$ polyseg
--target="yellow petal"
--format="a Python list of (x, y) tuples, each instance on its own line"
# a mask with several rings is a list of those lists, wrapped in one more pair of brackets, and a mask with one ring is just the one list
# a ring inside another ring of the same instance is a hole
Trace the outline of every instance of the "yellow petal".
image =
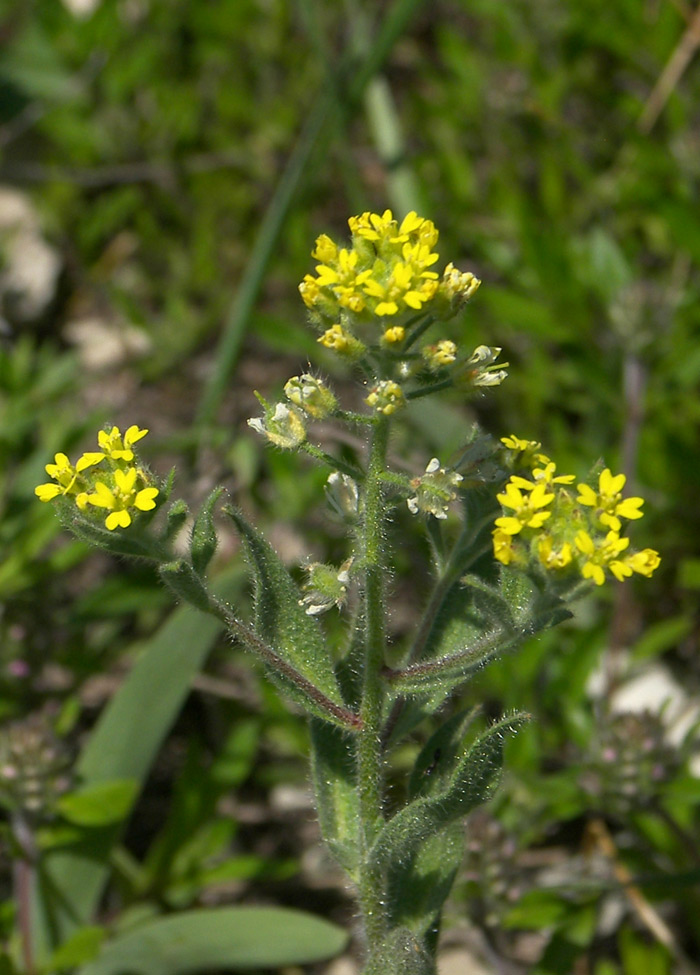
[(60, 494), (61, 494), (61, 488), (56, 484), (48, 483), (40, 485), (35, 488), (35, 495), (43, 502), (48, 502)]

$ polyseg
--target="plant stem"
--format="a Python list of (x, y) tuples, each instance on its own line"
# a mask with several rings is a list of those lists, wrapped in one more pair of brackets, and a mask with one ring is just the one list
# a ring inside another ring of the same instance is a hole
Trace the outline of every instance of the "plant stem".
[(383, 505), (382, 476), (385, 470), (389, 424), (387, 418), (382, 418), (373, 431), (367, 472), (362, 542), (365, 578), (365, 652), (361, 711), (362, 727), (358, 735), (358, 785), (361, 825), (361, 862), (359, 866), (359, 896), (367, 941), (368, 973), (372, 971), (372, 964), (384, 945), (387, 925), (385, 904), (383, 871), (368, 861), (368, 852), (383, 818), (383, 803), (382, 756), (380, 735), (384, 696), (383, 680), (381, 676), (385, 655), (385, 630), (383, 588), (384, 568), (382, 554)]
[(14, 892), (17, 909), (22, 957), (26, 975), (31, 975), (35, 972), (32, 917), (32, 891), (36, 875), (36, 852), (31, 828), (23, 812), (15, 812), (12, 817), (12, 831), (20, 852), (14, 864)]

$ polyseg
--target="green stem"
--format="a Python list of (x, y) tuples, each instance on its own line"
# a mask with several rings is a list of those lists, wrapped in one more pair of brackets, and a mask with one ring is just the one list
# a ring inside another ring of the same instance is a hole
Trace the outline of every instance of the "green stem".
[(411, 400), (434, 394), (445, 389), (450, 388), (454, 385), (453, 379), (451, 377), (428, 386), (424, 387), (406, 393), (406, 399)]
[(361, 469), (350, 463), (344, 461), (329, 454), (317, 446), (305, 441), (300, 447), (301, 450), (318, 460), (336, 470), (346, 474), (355, 480), (361, 482), (363, 477), (363, 473)]
[(383, 501), (382, 476), (385, 471), (389, 425), (388, 418), (382, 418), (373, 431), (367, 473), (363, 530), (363, 547), (365, 582), (365, 653), (361, 713), (362, 726), (358, 736), (358, 786), (362, 839), (361, 862), (359, 866), (359, 896), (367, 939), (368, 972), (385, 943), (387, 923), (384, 892), (385, 881), (383, 871), (368, 861), (367, 854), (383, 818), (383, 764), (380, 735), (384, 698), (383, 680), (381, 674), (385, 660), (385, 622), (384, 618), (382, 536), (384, 508)]

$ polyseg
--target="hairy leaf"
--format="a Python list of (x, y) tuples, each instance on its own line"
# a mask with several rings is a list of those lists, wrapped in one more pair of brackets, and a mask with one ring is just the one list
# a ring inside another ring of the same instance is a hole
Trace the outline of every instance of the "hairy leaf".
[(310, 727), (312, 751), (312, 773), (317, 802), (318, 815), (322, 833), (327, 844), (339, 863), (352, 875), (358, 861), (358, 834), (360, 822), (359, 803), (355, 770), (355, 744), (354, 737), (313, 717)]
[[(317, 621), (306, 613), (300, 603), (300, 592), (275, 551), (257, 530), (235, 509), (227, 507), (226, 512), (233, 520), (244, 542), (255, 582), (255, 627), (260, 636), (279, 656), (337, 707), (346, 710), (335, 675), (330, 654), (326, 647)], [(290, 680), (280, 673), (281, 678), (287, 686)]]
[(423, 842), (456, 820), (461, 818), (489, 797), (501, 769), (504, 734), (513, 733), (526, 719), (525, 715), (515, 714), (498, 722), (476, 740), (460, 759), (447, 785), (436, 792), (413, 799), (382, 827), (369, 855), (371, 859), (380, 863), (394, 866), (408, 861), (415, 856)]
[(217, 537), (213, 520), (213, 508), (223, 492), (223, 487), (217, 487), (208, 496), (196, 518), (193, 526), (190, 547), (192, 564), (197, 573), (201, 575), (205, 573), (210, 561), (214, 554), (217, 546)]

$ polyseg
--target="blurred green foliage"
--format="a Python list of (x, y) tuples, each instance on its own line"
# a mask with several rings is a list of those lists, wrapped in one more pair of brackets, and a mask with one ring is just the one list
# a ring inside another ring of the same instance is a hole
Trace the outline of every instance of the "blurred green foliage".
[[(658, 723), (628, 737), (630, 769), (642, 769), (649, 739), (663, 757), (664, 776), (643, 780), (612, 781), (603, 757), (617, 731), (609, 693), (592, 700), (590, 681), (603, 670), (611, 693), (621, 673), (661, 658), (696, 702), (700, 683), (698, 656), (700, 389), (700, 79), (695, 61), (674, 85), (651, 127), (644, 106), (687, 27), (682, 3), (596, 0), (436, 0), (430, 4), (317, 0), (102, 0), (90, 16), (76, 17), (62, 3), (29, 2), (0, 7), (0, 182), (27, 191), (65, 265), (60, 288), (45, 320), (6, 327), (0, 351), (0, 633), (0, 713), (7, 722), (44, 706), (62, 734), (81, 742), (125, 666), (139, 658), (170, 603), (143, 567), (108, 565), (59, 536), (54, 516), (31, 495), (53, 453), (81, 448), (87, 432), (115, 409), (154, 431), (154, 466), (174, 464), (199, 501), (219, 478), (283, 540), (289, 561), (342, 557), (320, 518), (321, 478), (292, 457), (249, 449), (240, 424), (255, 411), (249, 387), (270, 388), (301, 369), (317, 349), (296, 291), (317, 233), (342, 230), (350, 212), (418, 207), (441, 228), (440, 254), (478, 273), (484, 285), (452, 336), (458, 341), (501, 345), (512, 366), (507, 384), (480, 399), (409, 411), (406, 438), (394, 447), (417, 472), (430, 456), (458, 451), (474, 418), (492, 434), (537, 438), (562, 468), (582, 472), (600, 455), (647, 497), (647, 516), (634, 541), (660, 549), (664, 562), (639, 599), (611, 593), (581, 606), (578, 618), (483, 673), (473, 692), (495, 712), (527, 707), (537, 719), (508, 746), (510, 774), (490, 811), (516, 851), (500, 860), (501, 895), (467, 871), (452, 914), (469, 908), (503, 956), (514, 950), (513, 931), (536, 931), (543, 939), (534, 972), (570, 974), (578, 960), (598, 975), (674, 972), (672, 957), (697, 956), (698, 786), (688, 767), (697, 743), (691, 732), (670, 762)], [(283, 894), (299, 850), (251, 845), (221, 805), (227, 789), (263, 798), (274, 783), (303, 781), (304, 728), (225, 646), (215, 648), (205, 675), (234, 696), (195, 691), (177, 723), (152, 773), (170, 797), (165, 805), (146, 789), (115, 857), (109, 904), (118, 911), (179, 909), (207, 902), (208, 891), (274, 881)], [(591, 878), (579, 865), (590, 823), (601, 817), (647, 905), (671, 903), (672, 946), (662, 945), (611, 871)], [(145, 336), (147, 351), (93, 373), (67, 347), (68, 325), (83, 309)], [(254, 311), (238, 320), (243, 334), (214, 423), (195, 424), (245, 274)], [(406, 586), (421, 548), (407, 516), (395, 526), (406, 537), (406, 563), (396, 566), (394, 628), (402, 631), (413, 622)], [(393, 17), (396, 36), (375, 66), (388, 88), (348, 94), (372, 51), (368, 44)], [(560, 852), (571, 881), (540, 890), (542, 873), (520, 865), (541, 848)], [(305, 136), (309, 155), (284, 201), (273, 194)], [(617, 897), (618, 927), (603, 931), (601, 907)], [(332, 99), (315, 134), (302, 131), (325, 96)], [(390, 127), (401, 154), (388, 159), (380, 135)], [(259, 235), (265, 220), (280, 228), (260, 250)], [(119, 388), (126, 373), (133, 397), (101, 393)], [(339, 385), (348, 380), (321, 355)], [(279, 511), (293, 522), (281, 535)]]

